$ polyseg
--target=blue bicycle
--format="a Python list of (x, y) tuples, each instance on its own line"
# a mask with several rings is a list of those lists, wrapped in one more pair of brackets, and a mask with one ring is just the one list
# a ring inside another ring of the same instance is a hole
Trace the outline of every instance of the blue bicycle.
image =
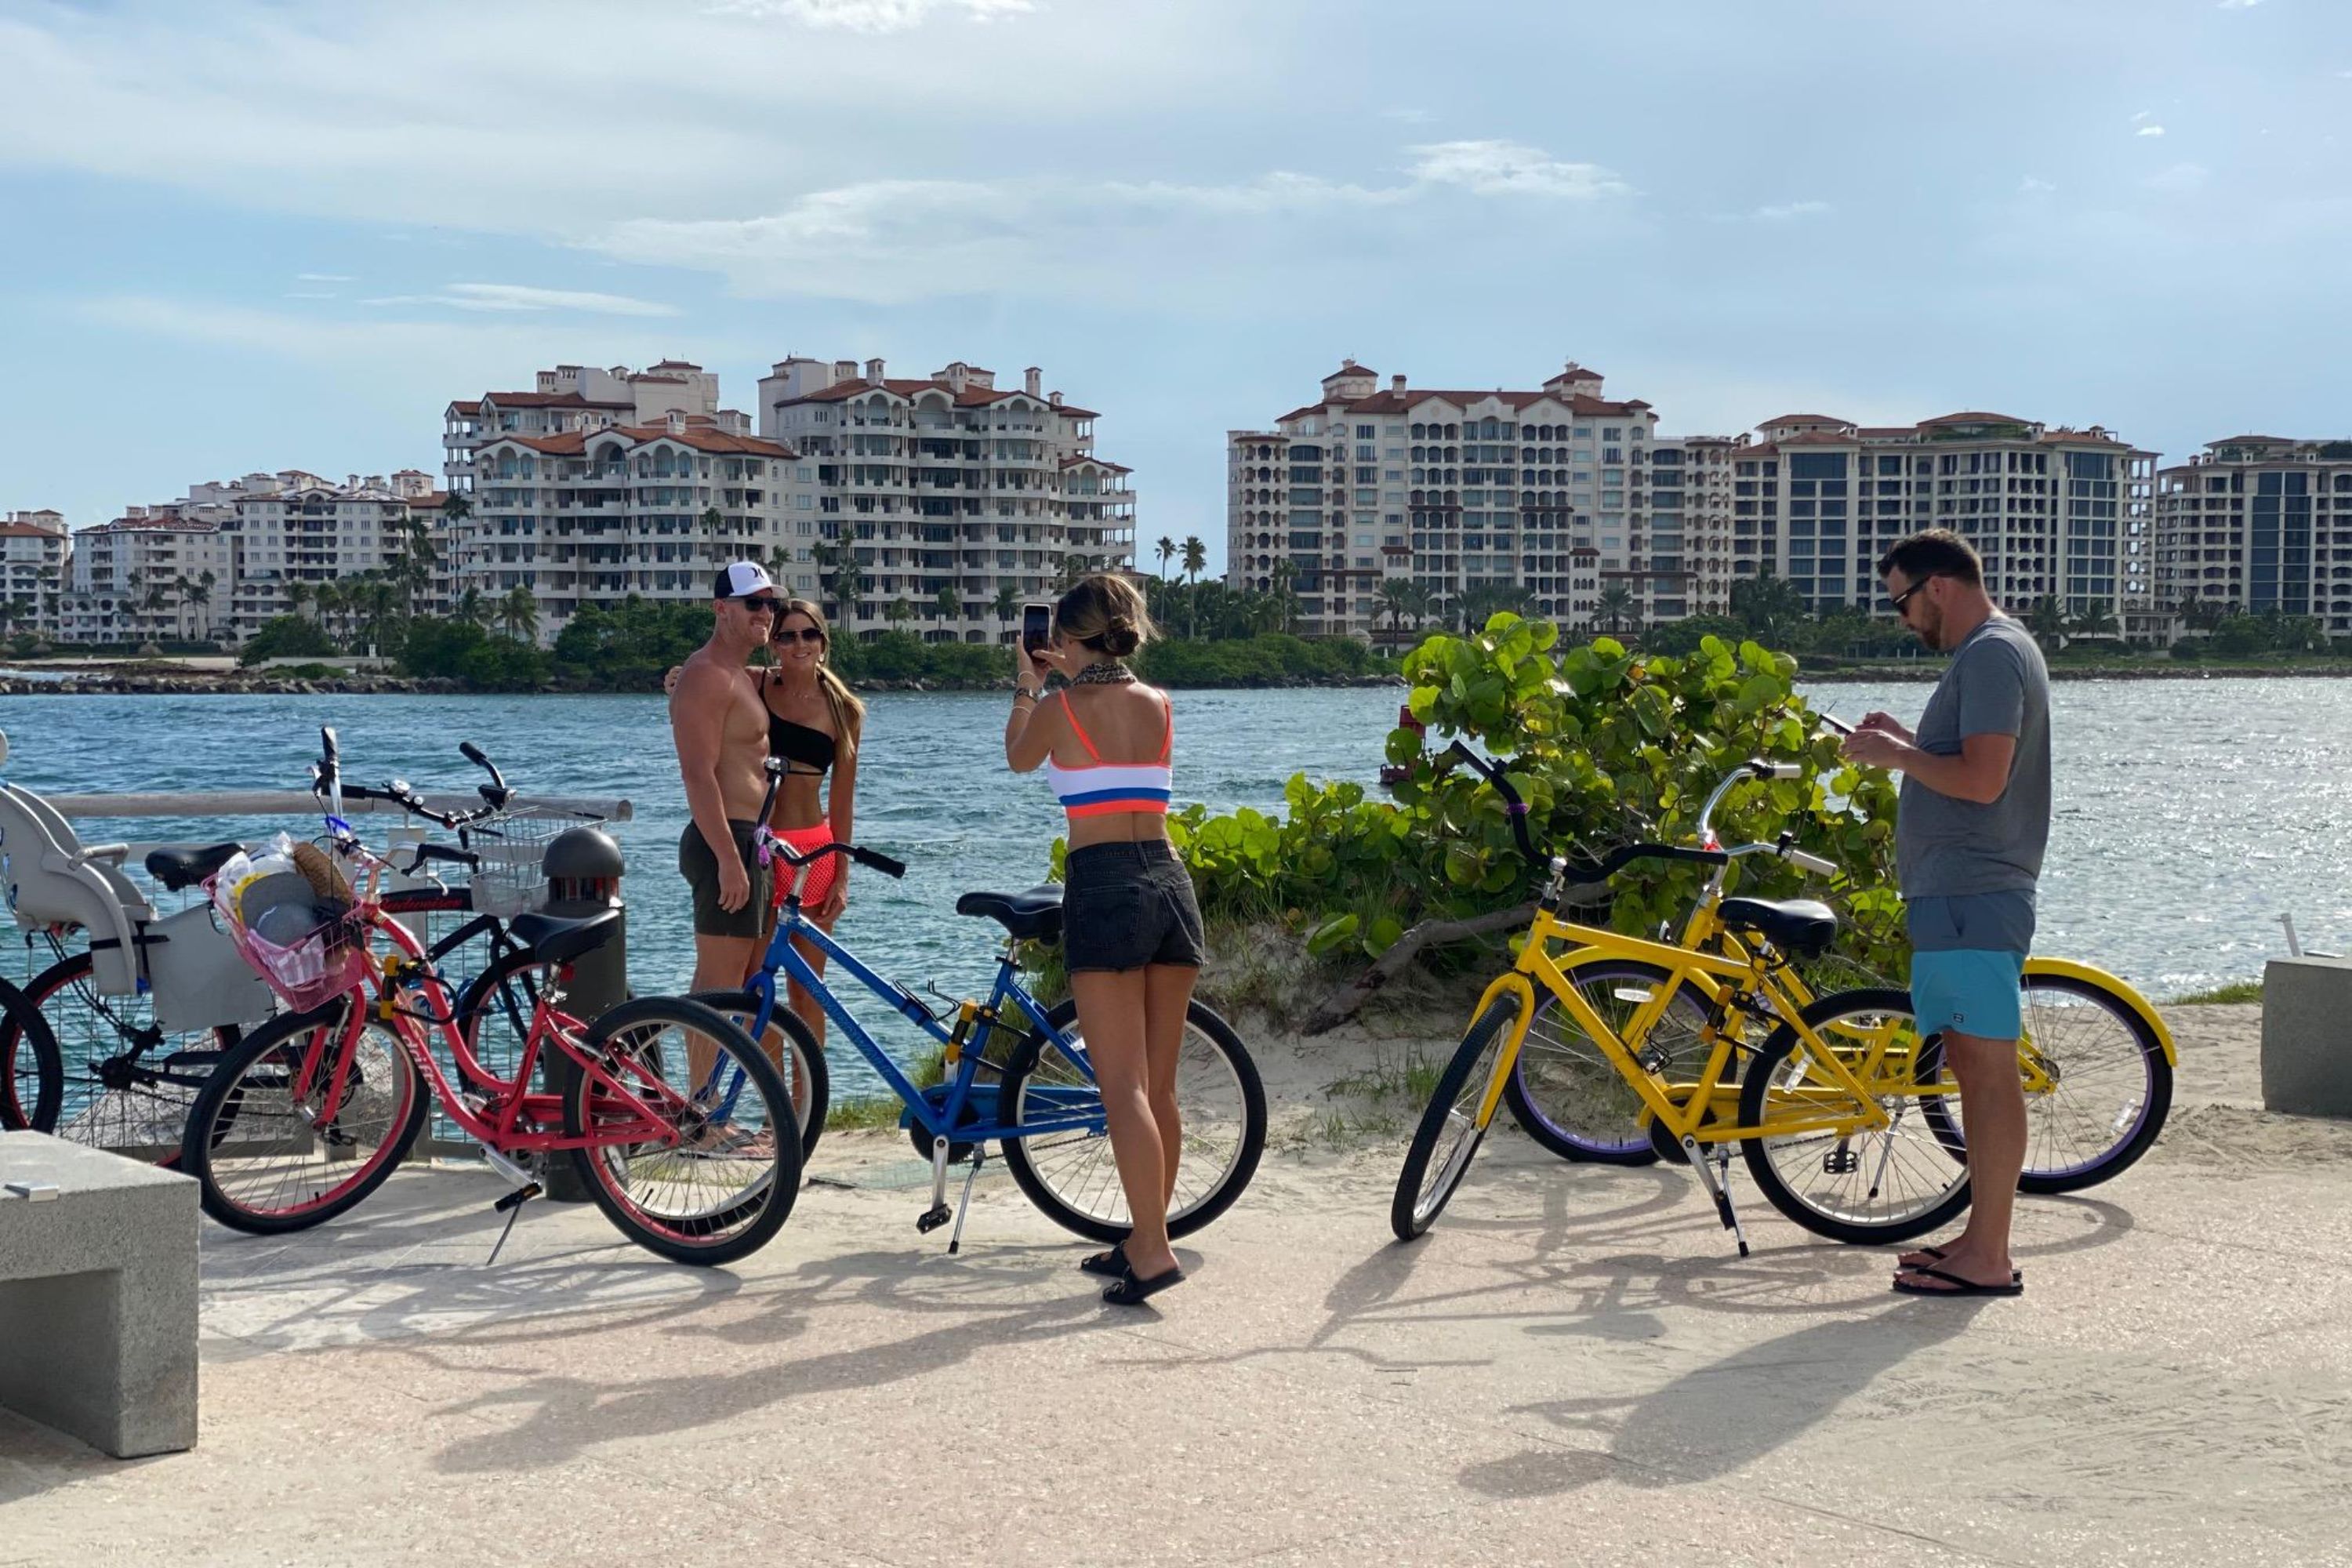
[[(781, 1058), (775, 1029), (791, 1058), (781, 1063), (793, 1083), (805, 1155), (823, 1131), (827, 1088), (822, 1050), (802, 1018), (779, 1003), (780, 974), (804, 987), (903, 1105), (902, 1121), (932, 1164), (930, 1205), (916, 1221), (923, 1233), (957, 1219), (948, 1250), (956, 1252), (972, 1184), (993, 1143), (1024, 1194), (1057, 1225), (1096, 1241), (1123, 1240), (1131, 1224), (1108, 1138), (1106, 1118), (1072, 1000), (1045, 1007), (1019, 983), (1019, 943), (1060, 940), (1061, 888), (1049, 884), (1018, 893), (967, 892), (957, 902), (958, 914), (993, 920), (1005, 933), (990, 996), (932, 1006), (908, 986), (881, 977), (805, 914), (794, 876), (761, 967), (742, 991), (697, 994)], [(1171, 1237), (1195, 1232), (1224, 1212), (1244, 1190), (1263, 1152), (1268, 1119), (1260, 1076), (1241, 1040), (1221, 1016), (1196, 1000), (1191, 1004), (1176, 1075), (1184, 1152), (1167, 1217)], [(795, 946), (796, 938), (824, 955), (835, 974), (845, 973), (941, 1047), (945, 1081), (921, 1089), (885, 1052)], [(761, 828), (762, 858), (795, 873), (835, 853), (896, 879), (906, 866), (869, 848), (835, 842), (801, 854)], [(949, 1168), (967, 1165), (961, 1205), (945, 1202)]]

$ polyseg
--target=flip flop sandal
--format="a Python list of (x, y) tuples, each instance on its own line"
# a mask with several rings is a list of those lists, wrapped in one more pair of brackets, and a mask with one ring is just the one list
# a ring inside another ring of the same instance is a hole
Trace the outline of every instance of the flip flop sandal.
[(1129, 1271), (1122, 1243), (1106, 1251), (1091, 1255), (1081, 1260), (1078, 1267), (1081, 1271), (1115, 1279), (1125, 1278)]
[(1178, 1267), (1148, 1279), (1139, 1279), (1129, 1270), (1120, 1280), (1105, 1290), (1101, 1299), (1108, 1304), (1129, 1306), (1140, 1305), (1151, 1296), (1182, 1282), (1185, 1277), (1181, 1268)]
[[(1916, 1249), (1919, 1255), (1940, 1262), (1948, 1257), (1948, 1250), (1932, 1245)], [(1919, 1266), (1906, 1266), (1898, 1262), (1897, 1272), (1925, 1272)], [(2022, 1268), (2012, 1268), (2011, 1278), (2013, 1281), (2022, 1281)]]
[[(2013, 1279), (2007, 1284), (1979, 1284), (1939, 1269), (1922, 1268), (1898, 1275), (1892, 1287), (1895, 1292), (1924, 1296), (1948, 1297), (2022, 1297), (2024, 1287), (2021, 1279)], [(1925, 1286), (1915, 1281), (1922, 1278), (1942, 1281), (1947, 1288)]]

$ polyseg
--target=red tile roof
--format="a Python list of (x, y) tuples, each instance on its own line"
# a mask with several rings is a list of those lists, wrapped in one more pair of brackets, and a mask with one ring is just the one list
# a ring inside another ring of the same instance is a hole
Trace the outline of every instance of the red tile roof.
[(457, 400), (449, 405), (450, 412), (465, 415), (478, 415), (481, 405), (478, 401)]
[(590, 400), (578, 393), (547, 394), (533, 392), (487, 392), (483, 395), (482, 405), (495, 404), (510, 407), (634, 408), (633, 402)]
[(1822, 431), (1805, 431), (1780, 437), (1777, 441), (1782, 446), (1806, 445), (1820, 446), (1850, 446), (1854, 444), (1857, 437), (1843, 433)]
[(58, 542), (63, 537), (55, 531), (29, 524), (8, 522), (0, 522), (0, 538), (13, 538), (32, 537)]
[(1278, 416), (1276, 423), (1281, 423), (1308, 416), (1319, 414), (1323, 411), (1324, 405), (1305, 405)]
[[(958, 393), (944, 381), (886, 378), (877, 388), (909, 401), (922, 393), (934, 392), (951, 396), (957, 407), (986, 406), (1014, 398), (1030, 400), (1042, 407), (1049, 406), (1045, 398), (1031, 395), (1020, 388), (985, 388), (969, 384)], [(877, 389), (876, 384), (855, 377), (792, 399), (780, 400), (776, 407), (794, 404), (839, 402)], [(1073, 417), (1097, 417), (1094, 411), (1066, 405), (1053, 411)]]
[(1129, 467), (1089, 455), (1077, 455), (1062, 458), (1059, 466), (1066, 468), (1084, 464), (1089, 464), (1118, 473), (1130, 473), (1134, 470)]
[(1493, 399), (1519, 411), (1547, 400), (1559, 405), (1576, 416), (1624, 417), (1652, 407), (1646, 401), (1637, 399), (1620, 402), (1600, 399), (1579, 394), (1564, 395), (1553, 391), (1515, 391), (1497, 389), (1475, 391), (1409, 388), (1402, 392), (1386, 391), (1339, 405), (1349, 413), (1406, 413), (1426, 402), (1438, 401), (1459, 406)]
[(2253, 444), (2292, 444), (2292, 438), (2250, 434), (2225, 438), (2205, 444), (2209, 448), (2232, 445)]
[(1979, 411), (1962, 411), (1921, 421), (1919, 427), (1923, 429), (1947, 425), (1996, 423), (2025, 426), (2034, 422), (2002, 414)]
[(649, 369), (656, 371), (669, 369), (698, 370), (702, 367), (691, 362), (666, 359), (652, 365)]
[(1769, 430), (1790, 425), (1829, 424), (1845, 426), (1851, 422), (1833, 416), (1813, 414), (1791, 414), (1779, 416), (1762, 423), (1756, 428)]
[(1370, 368), (1360, 365), (1350, 359), (1343, 362), (1341, 367), (1322, 379), (1324, 384), (1345, 377), (1362, 376), (1370, 376), (1377, 378), (1378, 373)]

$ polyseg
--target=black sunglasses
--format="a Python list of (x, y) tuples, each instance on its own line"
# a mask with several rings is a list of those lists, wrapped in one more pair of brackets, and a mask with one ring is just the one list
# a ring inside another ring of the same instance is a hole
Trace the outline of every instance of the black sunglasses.
[(1892, 596), (1890, 601), (1893, 611), (1899, 616), (1904, 614), (1906, 605), (1910, 599), (1920, 592), (1934, 578), (1930, 575), (1919, 579), (1901, 593)]
[(739, 602), (755, 613), (773, 616), (780, 613), (782, 602), (772, 595), (746, 596)]
[(796, 639), (807, 643), (822, 643), (825, 637), (825, 633), (814, 626), (807, 626), (796, 629), (780, 627), (772, 634), (771, 640), (776, 642), (787, 642)]

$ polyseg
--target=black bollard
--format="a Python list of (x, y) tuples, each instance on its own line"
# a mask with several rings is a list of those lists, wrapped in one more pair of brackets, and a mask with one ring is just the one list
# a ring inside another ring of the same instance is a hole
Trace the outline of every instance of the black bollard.
[[(562, 1009), (589, 1024), (627, 998), (625, 907), (621, 892), (625, 863), (618, 844), (602, 829), (585, 826), (567, 830), (550, 842), (542, 856), (542, 873), (547, 883), (546, 914), (578, 919), (612, 910), (622, 910), (620, 928), (611, 939), (576, 962)], [(542, 1179), (546, 1196), (561, 1202), (583, 1202), (589, 1197), (566, 1153), (550, 1157)], [(552, 1059), (541, 1069), (551, 1076), (547, 1088), (554, 1090)]]

